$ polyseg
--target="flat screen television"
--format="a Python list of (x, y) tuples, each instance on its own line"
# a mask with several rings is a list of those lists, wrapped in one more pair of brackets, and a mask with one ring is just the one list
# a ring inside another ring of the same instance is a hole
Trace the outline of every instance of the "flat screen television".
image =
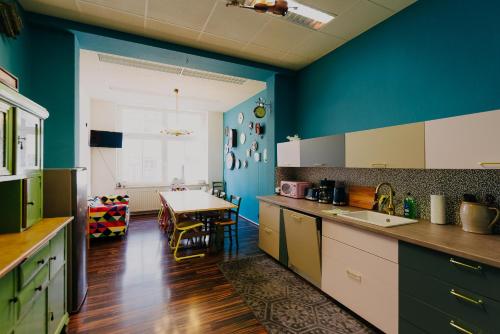
[(117, 148), (122, 148), (123, 133), (119, 132), (101, 131), (94, 130), (90, 130), (90, 147), (94, 147)]

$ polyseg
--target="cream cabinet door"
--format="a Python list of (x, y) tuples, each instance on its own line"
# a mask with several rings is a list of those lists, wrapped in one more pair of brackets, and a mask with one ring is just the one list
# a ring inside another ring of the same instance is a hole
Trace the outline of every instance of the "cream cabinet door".
[(430, 121), (425, 123), (426, 141), (426, 168), (433, 169), (472, 169), (483, 168), (500, 169), (500, 140), (499, 136), (500, 126), (500, 110), (491, 111)]
[(389, 127), (349, 133), (346, 134), (346, 167), (365, 168), (425, 168), (425, 135), (424, 122)]
[(300, 141), (289, 141), (291, 142), (277, 143), (277, 167), (300, 167)]
[(283, 209), (283, 215), (288, 255), (288, 263), (290, 268), (315, 285), (320, 287), (321, 281), (320, 239), (321, 237), (317, 228), (317, 221), (315, 217), (302, 214), (291, 210)]
[(275, 205), (260, 201), (259, 206), (259, 248), (279, 261), (280, 232), (280, 207)]
[(345, 134), (340, 135), (321, 137), (303, 140), (300, 141), (300, 167), (345, 167)]

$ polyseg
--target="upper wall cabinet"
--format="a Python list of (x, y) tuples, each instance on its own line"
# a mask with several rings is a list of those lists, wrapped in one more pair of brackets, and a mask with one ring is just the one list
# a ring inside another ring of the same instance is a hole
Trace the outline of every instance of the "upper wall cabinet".
[(426, 153), (426, 168), (433, 169), (472, 169), (483, 168), (500, 169), (500, 147), (499, 143), (500, 119), (500, 109), (495, 111), (485, 112), (430, 121), (425, 123), (425, 129), (426, 143), (425, 147)]
[(18, 179), (38, 173), (42, 167), (42, 132), (43, 120), (48, 117), (48, 113), (46, 109), (23, 96), (17, 92), (0, 83), (0, 181), (7, 180), (17, 177)]
[(277, 157), (278, 167), (345, 167), (345, 135), (336, 135), (310, 139), (280, 143), (277, 146)]
[(347, 133), (345, 138), (346, 148), (346, 167), (363, 168), (425, 168), (425, 137), (424, 122), (416, 123), (369, 130), (350, 133)]

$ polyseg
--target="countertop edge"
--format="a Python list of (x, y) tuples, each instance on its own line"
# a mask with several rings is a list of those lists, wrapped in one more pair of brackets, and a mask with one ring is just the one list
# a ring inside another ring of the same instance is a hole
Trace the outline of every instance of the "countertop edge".
[[(292, 205), (288, 203), (284, 203), (273, 198), (277, 196), (257, 196), (258, 200), (281, 206), (306, 213), (339, 223), (382, 235), (402, 241), (426, 248), (445, 253), (473, 261), (476, 261), (493, 267), (500, 268), (500, 261), (474, 253), (467, 252), (451, 247), (430, 242), (420, 238), (413, 238), (395, 233), (391, 232), (391, 230), (403, 227), (405, 226), (387, 228), (379, 227), (347, 218), (334, 215), (329, 215), (313, 210), (305, 209), (299, 205)], [(419, 224), (430, 223), (426, 220), (419, 220)]]
[[(21, 264), (24, 261), (39, 250), (41, 246), (49, 240), (53, 238), (60, 230), (73, 221), (74, 217), (59, 217), (65, 220), (56, 227), (48, 234), (42, 238), (29, 248), (27, 249), (14, 260), (7, 265), (0, 269), (0, 278), (1, 278)], [(44, 218), (37, 224), (43, 224), (44, 219), (52, 219), (50, 218)], [(29, 233), (31, 228), (30, 229), (16, 234), (25, 233)]]

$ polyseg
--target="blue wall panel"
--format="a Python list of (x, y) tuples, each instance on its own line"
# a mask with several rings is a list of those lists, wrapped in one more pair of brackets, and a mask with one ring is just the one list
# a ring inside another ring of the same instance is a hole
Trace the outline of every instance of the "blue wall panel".
[(302, 137), (307, 138), (351, 131), (440, 118), (495, 109), (500, 107), (500, 21), (497, 16), (500, 11), (500, 1), (446, 0), (421, 0), (317, 61), (299, 73), (297, 126)]

